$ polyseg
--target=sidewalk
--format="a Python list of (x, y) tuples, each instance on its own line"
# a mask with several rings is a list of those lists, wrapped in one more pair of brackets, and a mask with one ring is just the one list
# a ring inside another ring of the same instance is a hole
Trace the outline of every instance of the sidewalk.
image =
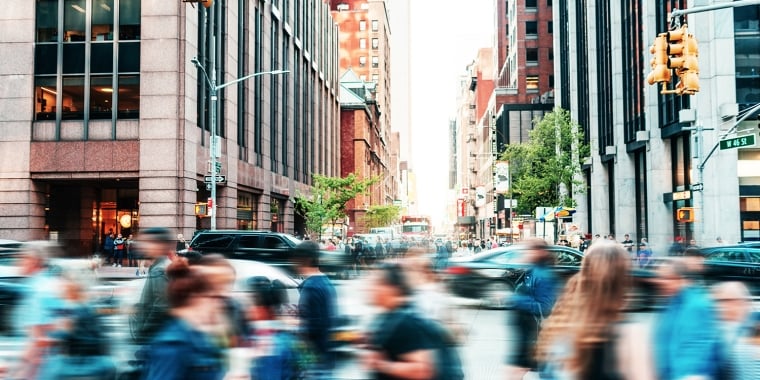
[(104, 265), (97, 269), (97, 274), (99, 278), (107, 280), (109, 279), (118, 280), (126, 280), (140, 278), (136, 275), (137, 267), (128, 267), (124, 266), (120, 267), (115, 267), (108, 265)]

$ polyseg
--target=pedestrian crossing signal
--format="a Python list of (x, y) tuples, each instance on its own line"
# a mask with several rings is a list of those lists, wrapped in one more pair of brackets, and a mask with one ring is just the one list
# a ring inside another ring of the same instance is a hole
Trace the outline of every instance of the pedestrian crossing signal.
[(681, 223), (693, 222), (694, 220), (694, 209), (691, 207), (681, 207), (683, 208), (678, 208), (676, 212), (676, 220)]

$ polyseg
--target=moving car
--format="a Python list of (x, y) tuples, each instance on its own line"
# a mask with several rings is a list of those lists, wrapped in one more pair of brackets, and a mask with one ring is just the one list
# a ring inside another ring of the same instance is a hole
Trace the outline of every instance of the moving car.
[(708, 283), (720, 281), (742, 281), (749, 287), (753, 295), (760, 296), (760, 248), (753, 248), (749, 245), (732, 245), (707, 248), (702, 249), (705, 257), (704, 268), (704, 277)]
[[(488, 308), (503, 308), (505, 299), (512, 293), (515, 287), (530, 266), (524, 263), (523, 256), (526, 248), (519, 244), (495, 248), (470, 256), (451, 258), (445, 276), (447, 282), (452, 293), (456, 296), (478, 300), (481, 306)], [(562, 285), (573, 275), (579, 272), (583, 256), (581, 252), (573, 248), (564, 246), (549, 246), (548, 250), (554, 256), (555, 264), (552, 268)], [(649, 279), (652, 275), (650, 272), (632, 268), (634, 283), (627, 309), (631, 311), (650, 308), (656, 300), (654, 285)]]
[[(191, 241), (187, 250), (179, 252), (180, 255), (186, 255), (190, 252), (197, 252), (203, 254), (215, 253), (223, 255), (229, 259), (253, 260), (290, 268), (292, 264), (290, 259), (292, 250), (303, 241), (289, 234), (268, 231), (248, 230), (211, 230), (198, 232)], [(338, 273), (345, 276), (352, 264), (350, 255), (346, 255), (340, 250), (332, 251), (322, 250), (320, 265), (325, 273)]]
[[(451, 258), (446, 273), (446, 279), (453, 294), (462, 297), (482, 300), (482, 306), (492, 308), (503, 308), (503, 302), (512, 291), (530, 265), (523, 263), (524, 246), (520, 245), (513, 246), (499, 247), (481, 252), (472, 256), (458, 257)], [(559, 246), (548, 246), (550, 253), (554, 255), (556, 264), (553, 269), (563, 283), (571, 276), (578, 272), (583, 256), (581, 252), (569, 247)]]

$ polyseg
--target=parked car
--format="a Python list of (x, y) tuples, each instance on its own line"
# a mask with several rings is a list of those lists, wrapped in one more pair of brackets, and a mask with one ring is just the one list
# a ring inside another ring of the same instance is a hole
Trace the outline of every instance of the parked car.
[[(524, 264), (522, 258), (525, 247), (519, 244), (490, 249), (471, 256), (455, 257), (450, 259), (445, 278), (452, 293), (460, 297), (479, 300), (481, 305), (487, 308), (502, 308), (508, 295), (512, 293), (516, 285), (530, 265)], [(552, 269), (562, 284), (579, 271), (583, 256), (581, 252), (573, 248), (564, 246), (549, 246), (548, 250), (555, 257), (555, 264)], [(650, 272), (632, 268), (635, 286), (631, 294), (631, 299), (628, 306), (629, 310), (636, 310), (649, 308), (654, 301), (655, 288), (653, 284), (647, 279), (652, 276)]]
[(704, 271), (704, 278), (708, 283), (712, 283), (720, 281), (740, 281), (745, 282), (755, 296), (760, 296), (760, 248), (752, 248), (752, 246), (741, 244), (742, 245), (721, 246), (702, 249), (705, 256)]
[[(251, 230), (211, 230), (198, 232), (191, 241), (187, 250), (179, 251), (179, 255), (185, 255), (189, 252), (197, 252), (203, 254), (215, 253), (221, 254), (230, 259), (254, 260), (285, 267), (292, 272), (291, 252), (302, 241), (290, 234), (267, 231)], [(324, 272), (345, 275), (352, 264), (350, 255), (346, 255), (341, 251), (332, 251), (322, 250), (321, 255), (321, 267)]]

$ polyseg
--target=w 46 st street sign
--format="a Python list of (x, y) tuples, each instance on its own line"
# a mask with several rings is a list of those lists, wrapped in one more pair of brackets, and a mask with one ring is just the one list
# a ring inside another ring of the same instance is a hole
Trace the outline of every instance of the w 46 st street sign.
[(754, 146), (756, 142), (754, 133), (749, 135), (739, 136), (723, 140), (720, 141), (720, 149), (724, 150), (742, 147)]

